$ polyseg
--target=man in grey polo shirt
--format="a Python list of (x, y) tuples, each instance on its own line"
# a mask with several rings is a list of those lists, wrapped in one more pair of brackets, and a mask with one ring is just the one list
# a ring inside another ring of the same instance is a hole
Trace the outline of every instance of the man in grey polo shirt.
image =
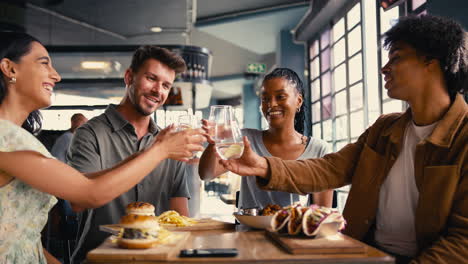
[[(82, 172), (94, 172), (112, 167), (123, 160), (140, 151), (151, 144), (159, 129), (151, 118), (151, 114), (165, 102), (177, 74), (186, 70), (185, 63), (181, 57), (165, 49), (154, 46), (142, 46), (134, 53), (130, 67), (125, 73), (126, 94), (119, 105), (109, 105), (105, 113), (90, 120), (76, 131), (68, 153), (69, 164)], [(99, 225), (117, 223), (125, 213), (125, 208), (128, 203), (139, 201), (149, 202), (155, 205), (157, 214), (170, 210), (175, 210), (184, 215), (188, 215), (188, 200), (189, 194), (184, 164), (178, 161), (168, 159), (163, 162), (137, 185), (111, 202), (99, 208), (86, 210), (81, 216), (78, 234), (77, 246), (73, 254), (73, 263), (79, 263), (85, 259), (87, 252), (97, 247), (110, 235), (99, 231)]]

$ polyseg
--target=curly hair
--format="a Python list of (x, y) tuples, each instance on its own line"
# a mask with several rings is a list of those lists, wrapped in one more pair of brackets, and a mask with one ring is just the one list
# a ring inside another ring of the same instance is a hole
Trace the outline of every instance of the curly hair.
[[(0, 60), (7, 58), (8, 59), (17, 63), (21, 60), (22, 57), (26, 55), (30, 52), (32, 43), (35, 42), (41, 43), (37, 39), (25, 33), (19, 32), (0, 32)], [(32, 112), (31, 112), (27, 118), (22, 125), (23, 128), (33, 134), (37, 134), (41, 130), (42, 124), (42, 117), (39, 111), (37, 110)], [(8, 92), (7, 85), (7, 81), (2, 71), (0, 71), (0, 103), (1, 105), (6, 96)]]
[[(275, 68), (274, 70), (265, 76), (263, 80), (262, 85), (267, 81), (274, 78), (282, 78), (288, 81), (292, 85), (293, 85), (297, 92), (305, 99), (303, 83), (300, 79), (296, 72), (288, 68)], [(294, 125), (295, 130), (302, 134), (304, 131), (305, 116), (306, 108), (306, 104), (303, 102), (300, 108), (300, 111), (295, 114)]]
[(468, 87), (468, 34), (459, 23), (453, 20), (442, 17), (430, 15), (416, 16), (413, 15), (401, 18), (397, 24), (384, 34), (384, 47), (388, 49), (397, 42), (403, 42), (413, 47), (420, 55), (424, 56), (428, 59), (437, 59), (440, 63), (450, 97), (453, 102), (457, 93), (467, 93)]
[(178, 74), (186, 71), (186, 66), (185, 62), (182, 57), (177, 54), (170, 51), (170, 50), (152, 45), (145, 45), (138, 48), (133, 55), (130, 67), (133, 72), (137, 72), (146, 60), (151, 58), (159, 61), (173, 70)]

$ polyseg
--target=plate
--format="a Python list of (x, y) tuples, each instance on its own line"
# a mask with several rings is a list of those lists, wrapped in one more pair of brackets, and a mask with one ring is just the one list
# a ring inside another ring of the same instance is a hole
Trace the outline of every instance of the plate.
[(267, 216), (261, 216), (243, 215), (235, 213), (233, 214), (235, 217), (240, 223), (253, 228), (260, 229), (267, 229), (271, 227), (271, 221), (273, 217), (273, 215)]

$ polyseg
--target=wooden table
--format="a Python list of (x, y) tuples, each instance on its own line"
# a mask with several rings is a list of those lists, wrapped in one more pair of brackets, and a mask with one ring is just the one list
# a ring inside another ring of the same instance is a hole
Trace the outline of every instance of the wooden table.
[[(319, 254), (297, 255), (289, 254), (265, 235), (265, 231), (209, 230), (203, 231), (192, 231), (189, 238), (180, 247), (181, 249), (196, 248), (237, 248), (239, 253), (237, 257), (215, 258), (178, 258), (179, 249), (175, 250), (171, 253), (166, 261), (161, 261), (157, 262), (153, 261), (149, 262), (138, 261), (133, 263), (189, 263), (193, 264), (198, 263), (207, 263), (212, 264), (217, 263), (221, 264), (232, 263), (288, 263), (292, 264), (301, 263), (394, 263), (394, 259), (388, 255), (372, 247), (367, 246), (366, 253), (358, 254)], [(119, 262), (103, 261), (106, 263), (117, 263)], [(132, 263), (126, 260), (125, 263)]]

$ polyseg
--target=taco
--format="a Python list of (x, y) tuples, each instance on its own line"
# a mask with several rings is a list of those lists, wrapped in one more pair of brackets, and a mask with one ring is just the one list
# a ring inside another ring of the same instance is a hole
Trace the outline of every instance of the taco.
[(340, 224), (338, 230), (339, 231), (343, 230), (345, 226), (345, 221), (341, 214), (337, 211), (330, 208), (324, 207), (312, 206), (304, 213), (302, 221), (302, 228), (304, 233), (308, 236), (315, 236), (318, 232), (322, 224), (332, 222), (337, 222)]
[(302, 223), (303, 215), (308, 209), (308, 207), (297, 206), (293, 208), (292, 207), (291, 214), (288, 225), (288, 234), (293, 235), (299, 234), (302, 228)]
[(273, 231), (278, 232), (287, 232), (287, 224), (289, 221), (291, 217), (291, 212), (292, 208), (290, 207), (285, 207), (275, 213), (271, 220), (270, 224)]

